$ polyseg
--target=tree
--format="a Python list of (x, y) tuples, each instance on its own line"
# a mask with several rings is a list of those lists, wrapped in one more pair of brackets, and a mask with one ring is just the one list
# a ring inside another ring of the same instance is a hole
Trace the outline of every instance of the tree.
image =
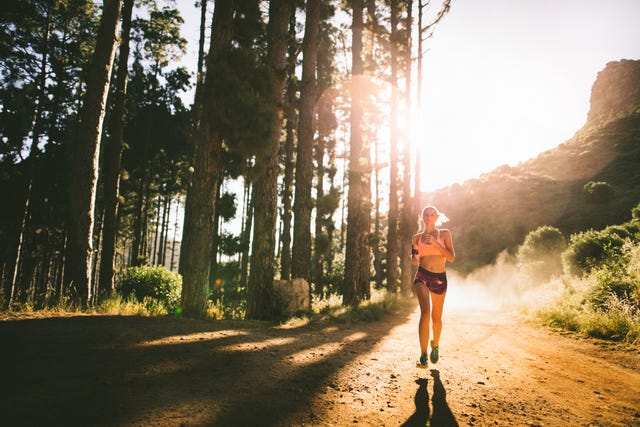
[[(297, 81), (294, 74), (290, 73), (289, 80), (287, 86), (285, 109), (286, 126), (285, 130), (286, 134), (285, 140), (284, 161), (284, 174), (282, 188), (282, 222), (280, 242), (281, 242), (281, 279), (288, 280), (291, 276), (291, 264), (292, 260), (291, 251), (291, 232), (292, 210), (292, 201), (295, 159), (295, 133), (294, 129), (297, 121), (296, 103), (297, 105), (296, 96)], [(290, 56), (294, 55), (293, 48), (296, 45), (290, 44)], [(295, 23), (291, 26), (295, 27)]]
[(217, 72), (216, 67), (223, 65), (224, 55), (232, 39), (233, 15), (233, 0), (222, 0), (216, 2), (213, 16), (211, 40), (206, 65), (206, 73), (203, 90), (202, 105), (193, 106), (200, 113), (196, 120), (194, 132), (194, 168), (192, 181), (187, 193), (179, 270), (183, 277), (181, 301), (182, 313), (189, 317), (202, 318), (206, 316), (206, 304), (209, 293), (209, 280), (215, 203), (217, 199), (219, 165), (222, 137), (212, 122), (217, 101), (221, 98), (215, 98), (214, 86)]
[[(316, 177), (316, 226), (313, 257), (315, 291), (317, 295), (323, 296), (327, 294), (328, 276), (337, 277), (333, 272), (333, 236), (335, 229), (333, 217), (336, 210), (339, 206), (340, 196), (340, 191), (335, 185), (335, 177), (337, 172), (336, 161), (336, 131), (338, 124), (333, 96), (334, 90), (333, 86), (336, 73), (335, 61), (336, 57), (336, 52), (334, 40), (336, 29), (331, 23), (330, 19), (335, 13), (335, 8), (328, 4), (323, 4), (321, 11), (317, 68), (317, 92), (316, 117), (317, 141), (315, 152), (317, 168)], [(327, 182), (329, 187), (325, 190)]]
[(127, 91), (129, 48), (133, 0), (124, 0), (122, 15), (122, 24), (120, 45), (118, 59), (118, 70), (116, 80), (114, 110), (112, 118), (112, 134), (106, 145), (104, 153), (103, 171), (104, 181), (103, 185), (104, 213), (99, 289), (107, 295), (111, 294), (114, 288), (114, 270), (118, 212), (119, 186), (121, 167), (121, 159), (123, 147), (123, 131)]
[(294, 0), (271, 0), (269, 7), (269, 20), (267, 30), (268, 49), (266, 61), (271, 81), (271, 91), (268, 101), (272, 111), (266, 149), (260, 151), (256, 157), (256, 166), (259, 172), (259, 177), (254, 187), (253, 205), (254, 209), (254, 228), (252, 244), (251, 268), (248, 286), (249, 290), (246, 317), (253, 319), (268, 318), (272, 316), (272, 304), (270, 293), (274, 277), (275, 239), (275, 231), (277, 208), (277, 182), (279, 171), (279, 157), (281, 122), (280, 115), (287, 64), (286, 55), (288, 36), (288, 24), (290, 15), (294, 10)]
[(343, 304), (357, 307), (369, 287), (369, 276), (370, 254), (369, 245), (367, 240), (370, 229), (370, 191), (369, 187), (370, 165), (368, 150), (363, 149), (363, 136), (362, 131), (365, 84), (362, 78), (363, 72), (362, 47), (363, 17), (363, 4), (359, 1), (354, 1), (352, 15), (352, 67), (350, 127), (349, 160), (349, 182), (347, 223), (348, 221), (345, 263), (345, 274), (343, 286)]
[(44, 5), (44, 17), (45, 23), (42, 37), (40, 61), (37, 82), (37, 100), (35, 107), (32, 129), (32, 138), (31, 145), (28, 156), (26, 160), (26, 186), (24, 193), (22, 207), (22, 212), (17, 239), (16, 259), (13, 266), (13, 270), (10, 279), (10, 291), (6, 303), (11, 304), (14, 297), (16, 281), (20, 264), (24, 249), (23, 245), (24, 235), (26, 229), (32, 195), (33, 180), (36, 168), (37, 157), (39, 152), (40, 137), (43, 131), (44, 119), (44, 104), (47, 91), (46, 83), (48, 67), (48, 61), (49, 39), (51, 31), (51, 16), (53, 12), (51, 5)]
[(292, 275), (295, 279), (299, 277), (311, 282), (311, 270), (309, 264), (311, 257), (311, 212), (312, 206), (311, 193), (313, 174), (313, 153), (315, 110), (315, 106), (317, 98), (316, 89), (316, 68), (318, 52), (318, 39), (321, 4), (320, 0), (307, 0), (306, 11), (305, 33), (303, 43), (303, 56), (297, 155), (295, 180), (296, 186), (294, 208), (294, 229), (292, 259)]
[[(410, 241), (412, 234), (415, 230), (413, 226), (417, 215), (414, 211), (414, 205), (411, 194), (411, 160), (410, 141), (405, 138), (402, 162), (403, 173), (402, 174), (402, 206), (400, 212), (399, 230), (400, 250), (400, 280), (401, 292), (405, 295), (410, 295), (411, 291), (411, 283), (414, 269), (408, 255), (411, 249)], [(412, 55), (413, 1), (408, 0), (407, 5), (405, 49), (405, 111), (411, 111), (412, 107), (412, 99), (410, 95), (412, 92), (412, 66), (413, 68)], [(405, 118), (405, 129), (411, 129), (413, 125), (411, 121), (411, 114), (407, 114)], [(414, 172), (417, 176), (419, 175), (418, 168)], [(415, 193), (418, 194), (417, 188)]]
[(93, 239), (94, 211), (98, 173), (98, 158), (109, 83), (117, 39), (117, 30), (122, 0), (105, 0), (97, 36), (94, 56), (87, 77), (87, 87), (84, 101), (80, 116), (80, 122), (71, 152), (71, 159), (69, 193), (70, 199), (69, 246), (71, 274), (77, 294), (74, 299), (82, 306), (87, 306), (91, 299), (90, 282), (93, 252)]
[(398, 86), (398, 66), (399, 34), (398, 27), (399, 13), (398, 0), (391, 0), (391, 13), (390, 20), (391, 24), (390, 47), (391, 75), (390, 74), (391, 92), (390, 135), (390, 157), (389, 180), (389, 201), (387, 247), (387, 290), (391, 293), (397, 293), (398, 269), (398, 217), (399, 211), (398, 202), (398, 169), (398, 111), (399, 105)]

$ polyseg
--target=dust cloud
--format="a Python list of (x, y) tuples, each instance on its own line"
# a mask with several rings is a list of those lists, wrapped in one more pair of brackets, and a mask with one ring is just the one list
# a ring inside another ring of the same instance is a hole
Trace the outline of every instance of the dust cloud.
[(537, 309), (557, 298), (561, 293), (563, 285), (561, 279), (555, 276), (545, 281), (537, 280), (530, 276), (514, 256), (510, 255), (506, 252), (501, 253), (493, 264), (479, 268), (465, 277), (452, 269), (447, 270), (448, 286), (446, 303), (447, 307), (468, 309), (473, 308), (485, 310), (529, 311)]

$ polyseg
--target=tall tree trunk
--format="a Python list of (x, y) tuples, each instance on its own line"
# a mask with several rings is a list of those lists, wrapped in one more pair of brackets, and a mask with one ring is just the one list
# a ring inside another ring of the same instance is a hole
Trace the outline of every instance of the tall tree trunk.
[(114, 273), (116, 246), (120, 173), (121, 169), (121, 158), (123, 147), (123, 134), (125, 107), (127, 92), (129, 45), (130, 37), (132, 12), (134, 0), (124, 0), (123, 6), (121, 36), (118, 59), (118, 69), (116, 79), (116, 95), (112, 117), (112, 137), (107, 141), (104, 153), (103, 172), (104, 177), (103, 190), (104, 209), (103, 232), (102, 238), (103, 242), (100, 267), (99, 291), (106, 296), (110, 295), (114, 289)]
[(151, 265), (157, 265), (159, 260), (158, 249), (161, 237), (161, 231), (162, 199), (159, 193), (156, 197), (155, 222), (155, 227), (153, 237), (153, 246), (150, 257), (151, 261)]
[(177, 239), (177, 232), (179, 225), (179, 217), (178, 213), (180, 209), (180, 200), (179, 196), (176, 200), (176, 220), (175, 218), (173, 237), (171, 248), (171, 256), (169, 270), (174, 271), (175, 269), (175, 258)]
[(294, 11), (294, 0), (271, 0), (269, 6), (269, 21), (267, 31), (268, 48), (267, 55), (267, 65), (271, 68), (273, 93), (270, 101), (273, 108), (272, 125), (269, 142), (270, 148), (256, 157), (256, 164), (260, 175), (254, 188), (254, 197), (255, 221), (252, 245), (251, 268), (248, 287), (247, 318), (254, 319), (269, 318), (273, 316), (270, 294), (274, 276), (275, 232), (277, 209), (277, 182), (279, 170), (279, 157), (281, 124), (280, 113), (282, 108), (283, 92), (287, 66), (286, 57), (288, 38), (288, 25), (290, 16)]
[(204, 61), (205, 59), (204, 50), (206, 34), (206, 21), (207, 7), (209, 0), (200, 0), (201, 13), (200, 18), (199, 41), (198, 48), (197, 71), (197, 84), (203, 83), (204, 79)]
[(391, 14), (390, 19), (391, 25), (390, 46), (391, 76), (390, 75), (391, 90), (390, 135), (389, 204), (387, 246), (387, 290), (393, 294), (397, 293), (398, 269), (398, 215), (399, 211), (398, 206), (398, 98), (398, 46), (399, 42), (398, 27), (398, 0), (391, 0)]
[(132, 255), (130, 261), (131, 266), (139, 266), (145, 263), (147, 242), (146, 243), (147, 215), (147, 204), (148, 176), (147, 169), (148, 147), (145, 146), (142, 157), (141, 166), (142, 169), (136, 199), (134, 223), (134, 229), (132, 247)]
[[(324, 162), (323, 156), (326, 152), (326, 165), (323, 169), (329, 183), (328, 192), (318, 191), (326, 194), (330, 198), (324, 205), (322, 213), (318, 210), (318, 217), (323, 217), (322, 222), (323, 228), (326, 232), (326, 247), (319, 258), (319, 262), (322, 271), (317, 271), (318, 277), (316, 292), (322, 297), (326, 296), (327, 272), (331, 272), (333, 268), (334, 246), (333, 238), (335, 229), (334, 218), (335, 211), (339, 206), (340, 191), (335, 187), (335, 179), (337, 171), (336, 158), (336, 141), (335, 132), (337, 125), (333, 101), (326, 97), (320, 96), (332, 86), (333, 68), (333, 53), (328, 49), (324, 49), (327, 38), (327, 32), (323, 31), (325, 27), (321, 22), (321, 29), (318, 56), (317, 76), (318, 82), (317, 92), (319, 96), (316, 108), (318, 139), (323, 145), (322, 153), (318, 153), (319, 162)], [(318, 241), (319, 235), (316, 231), (316, 252), (320, 246)], [(319, 171), (318, 180), (324, 180)]]
[(369, 274), (364, 273), (368, 270), (370, 263), (370, 248), (367, 240), (371, 222), (370, 213), (371, 205), (369, 184), (370, 168), (369, 153), (364, 148), (362, 127), (363, 119), (364, 83), (362, 79), (363, 71), (362, 49), (363, 17), (363, 1), (353, 1), (352, 34), (352, 72), (350, 129), (349, 182), (345, 267), (345, 275), (343, 285), (343, 304), (357, 307), (361, 299), (369, 287)]
[[(403, 167), (402, 188), (402, 207), (400, 217), (400, 270), (401, 274), (400, 281), (401, 293), (408, 296), (411, 292), (411, 283), (414, 268), (409, 257), (411, 246), (410, 240), (414, 229), (412, 225), (415, 221), (416, 215), (414, 214), (413, 205), (411, 194), (411, 141), (405, 138), (402, 163)], [(411, 32), (407, 32), (405, 56), (405, 111), (412, 111), (412, 102), (410, 94), (412, 93), (412, 41)], [(405, 27), (411, 29), (413, 26), (413, 0), (407, 0), (407, 15)], [(405, 121), (406, 119), (405, 129), (411, 129), (413, 124), (411, 122), (411, 114), (406, 114)]]
[(208, 0), (200, 0), (200, 24), (199, 39), (197, 64), (196, 81), (196, 85), (193, 108), (193, 116), (197, 126), (201, 111), (200, 110), (202, 106), (202, 93), (205, 77), (204, 72), (205, 58), (205, 54), (204, 50), (206, 34), (206, 19)]
[[(42, 309), (45, 305), (47, 301), (47, 295), (49, 279), (49, 274), (53, 249), (51, 240), (50, 230), (48, 229), (43, 230), (41, 238), (42, 242), (42, 255), (39, 260), (38, 274), (35, 281), (34, 294), (34, 305), (36, 309)], [(51, 214), (50, 209), (46, 209), (49, 211), (47, 217), (51, 218)]]
[[(285, 134), (284, 174), (282, 188), (282, 213), (281, 218), (282, 224), (280, 238), (281, 251), (280, 252), (281, 279), (288, 280), (291, 278), (291, 264), (292, 260), (291, 249), (292, 237), (291, 232), (293, 215), (292, 210), (293, 185), (294, 181), (295, 155), (296, 139), (295, 130), (297, 126), (297, 99), (298, 81), (293, 68), (288, 73), (284, 107), (286, 123)], [(296, 14), (292, 13), (290, 18), (289, 27), (289, 32), (291, 40), (295, 40), (297, 30), (296, 25)], [(296, 56), (298, 47), (297, 43), (290, 43), (288, 49), (288, 56), (293, 59)]]
[[(416, 102), (416, 108), (420, 111), (422, 104), (423, 63), (424, 49), (423, 45), (424, 39), (423, 34), (425, 30), (423, 26), (424, 14), (424, 0), (418, 0), (418, 43), (417, 62), (416, 91), (417, 95)], [(415, 157), (414, 172), (414, 188), (413, 209), (414, 215), (417, 215), (420, 210), (421, 200), (421, 181), (420, 177), (421, 165), (421, 158), (420, 153), (416, 143), (414, 159)]]
[(122, 0), (105, 0), (99, 27), (94, 55), (87, 77), (87, 90), (80, 116), (80, 122), (72, 149), (69, 192), (70, 196), (69, 252), (71, 259), (71, 274), (76, 292), (75, 301), (82, 306), (87, 306), (91, 300), (90, 289), (90, 282), (93, 251), (93, 233), (94, 211), (98, 173), (98, 157), (110, 77), (117, 39), (117, 30)]
[(241, 257), (241, 268), (240, 285), (245, 286), (247, 285), (250, 251), (250, 239), (253, 221), (253, 208), (251, 203), (252, 197), (252, 185), (249, 179), (245, 178), (244, 185), (244, 208), (243, 223), (241, 239), (242, 250)]
[(56, 268), (54, 284), (54, 293), (52, 302), (54, 306), (60, 302), (63, 291), (63, 282), (65, 262), (66, 258), (64, 255), (66, 251), (67, 240), (65, 235), (60, 253), (56, 257)]
[[(211, 287), (215, 286), (215, 283), (218, 276), (218, 253), (220, 229), (220, 216), (218, 208), (221, 202), (221, 196), (220, 192), (223, 184), (224, 178), (223, 173), (219, 173), (218, 175), (216, 195), (217, 195), (216, 202), (216, 212), (214, 216), (214, 220), (212, 230), (213, 235), (212, 236), (211, 261), (209, 279), (209, 286)], [(221, 164), (219, 163), (218, 169), (221, 170)]]
[(306, 0), (306, 13), (305, 32), (303, 42), (303, 56), (300, 107), (296, 164), (296, 175), (295, 180), (296, 186), (294, 206), (294, 228), (292, 258), (292, 278), (304, 278), (307, 282), (311, 282), (311, 273), (309, 263), (311, 256), (311, 212), (312, 206), (311, 193), (313, 174), (313, 155), (314, 125), (316, 94), (316, 70), (318, 51), (318, 41), (320, 14), (320, 0)]
[(40, 134), (42, 133), (44, 103), (46, 99), (46, 87), (49, 41), (51, 21), (51, 10), (47, 8), (46, 15), (46, 25), (43, 35), (42, 53), (38, 81), (38, 101), (34, 113), (32, 131), (32, 141), (28, 157), (26, 158), (25, 189), (23, 195), (20, 224), (17, 235), (15, 258), (9, 278), (9, 287), (8, 298), (5, 299), (7, 308), (13, 301), (18, 281), (18, 275), (22, 260), (25, 255), (25, 234), (28, 228), (27, 226), (29, 215), (33, 183), (39, 151)]
[(380, 187), (380, 171), (382, 166), (379, 160), (379, 144), (376, 144), (374, 148), (374, 178), (375, 202), (374, 225), (375, 246), (373, 248), (373, 254), (376, 286), (378, 289), (382, 288), (383, 282), (383, 273), (381, 243), (382, 234), (380, 220), (380, 206), (381, 202)]
[(327, 213), (325, 207), (326, 203), (323, 203), (324, 193), (324, 186), (325, 172), (324, 163), (325, 145), (324, 140), (320, 134), (314, 151), (317, 165), (316, 203), (315, 240), (313, 254), (313, 260), (312, 279), (315, 285), (315, 291), (316, 295), (322, 295), (324, 286), (324, 277), (322, 265), (322, 260), (326, 253), (326, 247), (321, 242), (324, 237), (323, 232), (323, 226), (326, 220)]
[(166, 261), (166, 256), (167, 242), (169, 219), (170, 217), (171, 199), (169, 196), (165, 195), (163, 198), (163, 202), (161, 232), (160, 242), (158, 250), (158, 264), (164, 266)]
[(292, 210), (292, 201), (294, 170), (294, 162), (295, 140), (294, 131), (296, 119), (295, 98), (295, 82), (293, 76), (289, 79), (287, 91), (286, 116), (285, 165), (284, 172), (282, 198), (282, 228), (280, 241), (282, 246), (281, 259), (281, 279), (286, 280), (290, 279), (291, 275), (291, 232)]
[[(219, 161), (221, 153), (221, 139), (218, 133), (213, 127), (210, 119), (214, 108), (220, 108), (215, 99), (208, 97), (198, 106), (194, 106), (200, 113), (196, 121), (195, 132), (194, 172), (191, 185), (188, 190), (185, 205), (185, 213), (179, 272), (183, 275), (182, 300), (182, 313), (187, 317), (202, 318), (206, 316), (207, 299), (209, 295), (209, 280), (213, 226), (218, 187)], [(218, 0), (214, 10), (210, 48), (207, 57), (206, 75), (203, 90), (206, 92), (214, 77), (214, 65), (222, 59), (222, 53), (230, 44), (233, 28), (233, 0)]]

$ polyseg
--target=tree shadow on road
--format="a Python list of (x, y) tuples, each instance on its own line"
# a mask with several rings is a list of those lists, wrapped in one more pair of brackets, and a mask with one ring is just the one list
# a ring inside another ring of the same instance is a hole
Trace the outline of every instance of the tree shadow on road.
[(298, 326), (282, 327), (276, 323), (252, 321), (201, 321), (177, 318), (147, 318), (112, 316), (84, 316), (0, 322), (0, 377), (11, 386), (11, 395), (0, 399), (1, 425), (44, 425), (51, 422), (72, 426), (177, 425), (205, 426), (216, 425), (298, 425), (318, 417), (311, 410), (316, 397), (323, 394), (328, 387), (346, 387), (337, 380), (340, 370), (370, 352), (395, 326), (406, 323), (415, 307), (407, 305), (380, 321), (344, 323), (325, 320)]
[(425, 378), (421, 378), (415, 381), (418, 385), (414, 400), (416, 410), (406, 422), (401, 425), (404, 427), (425, 426), (438, 427), (453, 427), (459, 425), (448, 405), (446, 399), (446, 391), (440, 377), (439, 370), (431, 369), (431, 375), (434, 380), (432, 404), (433, 404), (433, 415), (431, 415), (429, 404), (428, 380)]

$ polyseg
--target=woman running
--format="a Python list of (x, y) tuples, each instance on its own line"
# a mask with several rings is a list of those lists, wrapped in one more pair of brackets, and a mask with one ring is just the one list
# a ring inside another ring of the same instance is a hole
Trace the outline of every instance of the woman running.
[(430, 333), (430, 317), (433, 324), (433, 338), (430, 342), (431, 346), (430, 361), (435, 364), (439, 358), (439, 343), (442, 327), (442, 318), (443, 306), (447, 288), (446, 262), (454, 262), (455, 256), (451, 234), (448, 229), (438, 229), (440, 225), (449, 220), (446, 216), (438, 211), (435, 206), (426, 206), (422, 212), (423, 230), (412, 237), (412, 252), (411, 257), (413, 265), (419, 265), (414, 281), (414, 289), (418, 299), (421, 311), (418, 330), (421, 353), (417, 366), (421, 368), (427, 368), (427, 352)]

